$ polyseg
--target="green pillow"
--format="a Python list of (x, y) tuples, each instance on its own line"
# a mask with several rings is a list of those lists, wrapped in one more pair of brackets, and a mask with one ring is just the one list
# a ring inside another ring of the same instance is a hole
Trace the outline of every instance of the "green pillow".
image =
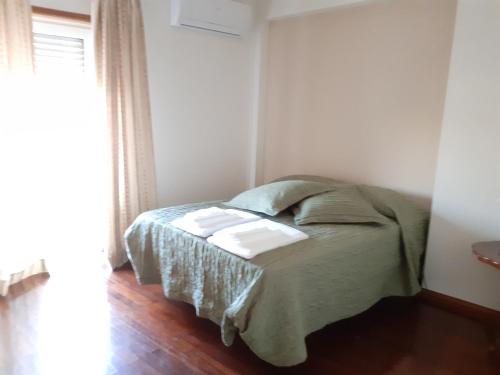
[(238, 195), (228, 202), (223, 204), (233, 207), (264, 213), (271, 216), (275, 216), (280, 212), (307, 197), (335, 189), (332, 185), (323, 183), (298, 180), (283, 181), (275, 182), (260, 186), (246, 191)]
[(305, 199), (294, 209), (295, 219), (295, 223), (299, 225), (313, 223), (387, 223), (388, 219), (376, 211), (370, 203), (366, 201), (356, 186), (350, 185), (337, 185), (334, 191), (327, 192)]

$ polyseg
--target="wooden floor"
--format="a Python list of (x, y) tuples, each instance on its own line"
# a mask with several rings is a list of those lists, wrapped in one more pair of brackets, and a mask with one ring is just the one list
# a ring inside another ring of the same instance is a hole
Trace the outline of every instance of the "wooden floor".
[(13, 287), (8, 298), (0, 299), (0, 374), (46, 374), (50, 375), (65, 374), (275, 374), (462, 374), (467, 375), (500, 374), (500, 362), (487, 334), (490, 328), (472, 320), (441, 310), (416, 299), (393, 298), (384, 300), (363, 314), (331, 325), (307, 337), (309, 356), (308, 362), (292, 368), (276, 368), (259, 359), (239, 340), (231, 347), (226, 347), (221, 343), (219, 327), (209, 321), (196, 317), (193, 308), (187, 304), (165, 300), (159, 286), (138, 286), (131, 270), (109, 273), (98, 267), (93, 269), (81, 268), (49, 277), (35, 277)]

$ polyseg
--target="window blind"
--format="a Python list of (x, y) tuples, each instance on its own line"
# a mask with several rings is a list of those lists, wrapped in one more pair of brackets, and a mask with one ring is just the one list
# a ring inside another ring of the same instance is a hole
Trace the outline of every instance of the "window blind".
[(39, 33), (34, 33), (34, 51), (35, 69), (37, 74), (52, 73), (69, 73), (73, 74), (78, 73), (85, 73), (85, 69), (84, 40), (77, 38)]

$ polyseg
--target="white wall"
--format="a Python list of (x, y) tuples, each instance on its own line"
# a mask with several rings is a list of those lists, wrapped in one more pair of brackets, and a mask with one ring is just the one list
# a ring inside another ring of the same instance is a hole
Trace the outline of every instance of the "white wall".
[(32, 0), (31, 3), (32, 5), (37, 6), (54, 9), (77, 13), (86, 14), (90, 14), (90, 8), (91, 0)]
[(496, 0), (459, 0), (446, 106), (439, 153), (434, 195), (432, 216), (425, 271), (426, 286), (432, 290), (495, 309), (500, 310), (500, 271), (488, 265), (480, 263), (471, 253), (471, 244), (477, 241), (500, 240), (500, 151), (500, 46), (498, 42), (500, 33), (500, 2)]
[(273, 20), (270, 25), (269, 38), (267, 113), (264, 126), (263, 177), (264, 183), (288, 174), (316, 174), (353, 182), (382, 186), (397, 190), (413, 197), (425, 208), (430, 208), (445, 98), (456, 8), (456, 0), (384, 0), (355, 6), (343, 7), (323, 12)]
[(266, 113), (267, 91), (268, 46), (269, 34), (269, 23), (267, 18), (272, 0), (261, 0), (258, 4), (256, 16), (255, 39), (254, 62), (254, 74), (253, 78), (254, 84), (253, 95), (252, 127), (251, 146), (250, 173), (249, 187), (253, 187), (262, 184), (263, 180), (264, 154), (264, 130)]
[[(255, 92), (260, 87), (256, 83), (259, 73), (257, 54), (259, 37), (255, 27), (251, 35), (241, 39), (227, 37), (207, 32), (189, 30), (170, 26), (170, 0), (143, 0), (142, 5), (144, 19), (148, 60), (154, 143), (158, 185), (159, 205), (164, 206), (183, 203), (227, 198), (247, 188), (251, 184), (252, 174), (251, 170), (256, 121)], [(45, 7), (83, 13), (90, 13), (90, 0), (33, 0), (31, 4)], [(258, 19), (262, 18), (267, 1), (251, 0), (240, 1), (258, 5), (256, 12)]]
[(319, 11), (328, 8), (362, 2), (366, 1), (368, 0), (272, 0), (268, 17), (271, 18), (278, 18), (290, 16), (302, 13), (306, 13)]
[(149, 0), (142, 3), (145, 26), (148, 61), (159, 198), (160, 206), (207, 200), (228, 198), (247, 188), (250, 183), (251, 147), (254, 105), (256, 36), (252, 34), (242, 39), (227, 37), (211, 33), (169, 26), (170, 1), (160, 0)]

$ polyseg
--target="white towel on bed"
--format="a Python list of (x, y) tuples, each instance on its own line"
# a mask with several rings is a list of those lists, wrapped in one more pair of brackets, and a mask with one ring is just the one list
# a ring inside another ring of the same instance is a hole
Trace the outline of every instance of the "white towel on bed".
[(227, 251), (247, 259), (250, 259), (261, 253), (294, 243), (308, 238), (308, 235), (298, 230), (288, 226), (265, 219), (260, 220), (234, 226), (215, 232), (207, 241)]
[(216, 217), (226, 216), (227, 214), (225, 210), (217, 207), (209, 207), (211, 208), (201, 209), (187, 213), (184, 216), (185, 219), (189, 219), (197, 222), (209, 219), (218, 218)]
[(260, 220), (259, 216), (243, 211), (232, 209), (221, 209), (217, 207), (212, 207), (210, 208), (197, 210), (186, 214), (182, 217), (171, 222), (172, 225), (180, 229), (195, 235), (203, 237), (207, 237), (216, 232), (222, 229), (233, 226), (253, 221)]

